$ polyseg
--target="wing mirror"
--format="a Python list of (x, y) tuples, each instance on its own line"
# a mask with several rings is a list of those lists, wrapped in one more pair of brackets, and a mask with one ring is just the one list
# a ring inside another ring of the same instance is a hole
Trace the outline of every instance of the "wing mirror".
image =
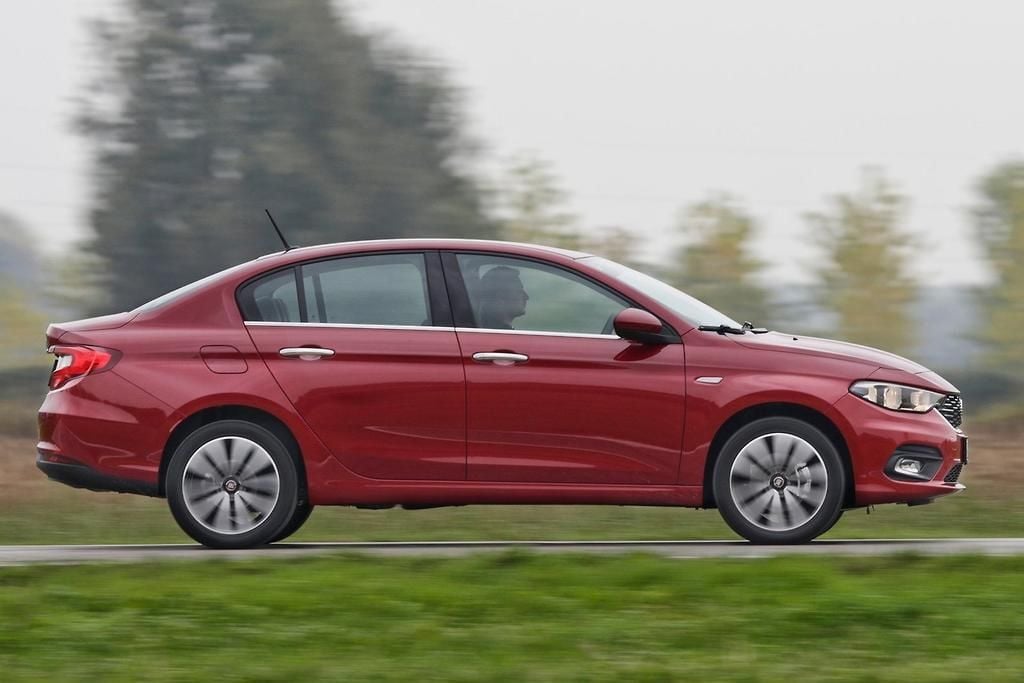
[(637, 308), (626, 308), (618, 313), (614, 318), (613, 327), (616, 334), (624, 339), (647, 344), (665, 344), (677, 339), (674, 334), (667, 330), (660, 319), (648, 312)]

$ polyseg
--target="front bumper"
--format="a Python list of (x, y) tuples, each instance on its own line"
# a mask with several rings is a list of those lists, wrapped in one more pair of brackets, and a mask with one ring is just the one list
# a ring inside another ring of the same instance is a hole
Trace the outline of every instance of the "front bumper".
[[(905, 413), (887, 410), (871, 404), (853, 395), (848, 395), (839, 400), (834, 406), (847, 422), (849, 433), (845, 434), (851, 457), (856, 505), (861, 506), (889, 503), (921, 503), (960, 491), (965, 488), (958, 480), (966, 461), (963, 445), (966, 441), (962, 432), (955, 428), (935, 410), (923, 414)], [(926, 449), (936, 454), (940, 459), (937, 466), (926, 481), (894, 477), (885, 470), (895, 452), (902, 449)]]

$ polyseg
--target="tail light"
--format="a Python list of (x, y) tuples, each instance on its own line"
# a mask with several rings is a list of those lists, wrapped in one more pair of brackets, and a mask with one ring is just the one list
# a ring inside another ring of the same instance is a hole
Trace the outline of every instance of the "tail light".
[(48, 387), (52, 390), (60, 388), (72, 380), (78, 378), (111, 368), (116, 360), (117, 351), (97, 347), (77, 346), (53, 346), (48, 351), (56, 356)]

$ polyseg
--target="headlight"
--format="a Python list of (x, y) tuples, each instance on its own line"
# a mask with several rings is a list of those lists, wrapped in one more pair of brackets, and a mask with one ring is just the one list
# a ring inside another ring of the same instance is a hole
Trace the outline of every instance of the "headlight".
[(932, 409), (940, 401), (944, 398), (943, 394), (913, 387), (890, 383), (869, 381), (860, 381), (853, 384), (850, 388), (850, 392), (874, 404), (890, 410), (924, 413)]

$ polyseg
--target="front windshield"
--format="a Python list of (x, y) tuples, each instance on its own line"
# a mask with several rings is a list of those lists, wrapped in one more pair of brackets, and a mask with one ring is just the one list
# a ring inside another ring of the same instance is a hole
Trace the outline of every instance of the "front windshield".
[(695, 325), (724, 325), (739, 329), (740, 324), (712, 307), (689, 295), (650, 276), (604, 258), (591, 256), (580, 260), (642, 292)]

